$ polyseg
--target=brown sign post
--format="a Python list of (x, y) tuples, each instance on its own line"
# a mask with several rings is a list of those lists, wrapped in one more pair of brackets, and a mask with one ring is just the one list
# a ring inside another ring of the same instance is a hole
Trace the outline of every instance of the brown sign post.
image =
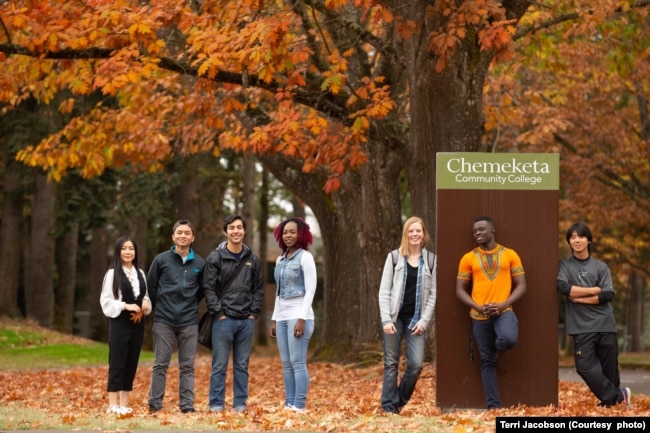
[(469, 309), (456, 298), (455, 287), (459, 261), (461, 256), (475, 247), (471, 229), (475, 218), (484, 215), (490, 216), (495, 222), (497, 243), (515, 250), (522, 259), (527, 283), (527, 294), (513, 306), (519, 321), (519, 342), (511, 351), (500, 354), (497, 369), (500, 397), (503, 407), (522, 405), (535, 406), (558, 405), (558, 296), (555, 284), (558, 266), (558, 226), (559, 154), (536, 154), (438, 153), (437, 158), (437, 300), (435, 324), (436, 340), (436, 405), (444, 409), (457, 408), (486, 408), (480, 373), (480, 360), (475, 340), (470, 343), (471, 329)]

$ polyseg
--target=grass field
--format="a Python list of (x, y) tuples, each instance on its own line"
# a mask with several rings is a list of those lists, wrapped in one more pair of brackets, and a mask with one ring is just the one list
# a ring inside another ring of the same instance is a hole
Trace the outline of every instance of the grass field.
[[(108, 357), (108, 349), (106, 344), (54, 332), (38, 327), (36, 323), (25, 321), (15, 321), (5, 318), (0, 320), (0, 370), (24, 369), (59, 368), (106, 365)], [(142, 351), (140, 360), (144, 362), (153, 360), (152, 352)]]

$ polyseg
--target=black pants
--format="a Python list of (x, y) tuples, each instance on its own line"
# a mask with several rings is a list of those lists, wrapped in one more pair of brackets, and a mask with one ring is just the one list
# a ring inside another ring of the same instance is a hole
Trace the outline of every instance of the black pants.
[(574, 352), (576, 370), (585, 382), (589, 388), (600, 401), (602, 405), (611, 406), (620, 402), (622, 398), (620, 388), (620, 378), (618, 366), (618, 347), (617, 334), (613, 332), (598, 332), (574, 335)]
[(107, 392), (131, 391), (137, 368), (144, 335), (144, 321), (135, 324), (129, 319), (129, 311), (123, 311), (119, 317), (110, 319), (109, 326), (109, 366)]

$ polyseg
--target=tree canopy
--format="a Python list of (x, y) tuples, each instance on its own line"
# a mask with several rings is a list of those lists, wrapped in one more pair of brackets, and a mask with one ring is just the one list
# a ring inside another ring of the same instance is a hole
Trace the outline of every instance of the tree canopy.
[[(229, 149), (258, 154), (273, 173), (313, 208), (325, 232), (329, 285), (355, 289), (334, 295), (333, 307), (344, 308), (359, 304), (361, 311), (347, 310), (351, 329), (358, 329), (355, 339), (364, 343), (376, 335), (376, 323), (359, 323), (359, 317), (376, 317), (376, 289), (387, 241), (397, 242), (402, 202), (410, 203), (412, 213), (422, 215), (430, 229), (435, 228), (435, 199), (430, 192), (435, 178), (434, 155), (440, 151), (556, 151), (562, 153), (563, 220), (586, 219), (596, 224), (612, 254), (627, 261), (634, 269), (647, 269), (648, 156), (648, 0), (544, 0), (536, 2), (514, 0), (416, 1), (335, 0), (265, 1), (175, 1), (89, 0), (84, 2), (11, 0), (0, 3), (0, 100), (4, 114), (30, 97), (73, 116), (63, 128), (17, 154), (20, 162), (44, 168), (55, 181), (74, 170), (84, 177), (98, 176), (108, 167), (126, 166), (155, 171), (172, 156)], [(97, 100), (93, 106), (77, 109), (81, 96)], [(400, 188), (401, 172), (408, 185), (408, 198)], [(342, 267), (362, 269), (355, 273)]]

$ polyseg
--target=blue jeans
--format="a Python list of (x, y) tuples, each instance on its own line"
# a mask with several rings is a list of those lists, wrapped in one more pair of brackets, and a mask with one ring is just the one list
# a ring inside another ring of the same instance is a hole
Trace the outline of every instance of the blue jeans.
[(194, 370), (194, 360), (197, 348), (198, 330), (198, 324), (180, 327), (171, 326), (161, 322), (154, 322), (152, 332), (153, 336), (154, 362), (152, 370), (148, 404), (152, 409), (161, 410), (165, 391), (167, 370), (170, 363), (175, 341), (178, 346), (178, 359), (180, 380), (179, 385), (179, 405), (181, 410), (194, 409), (194, 383), (195, 379)]
[[(422, 369), (424, 357), (426, 333), (421, 335), (413, 335), (408, 326), (410, 320), (399, 319), (394, 323), (397, 330), (395, 334), (390, 334), (383, 333), (384, 359), (384, 368), (381, 403), (383, 411), (398, 413), (411, 397)], [(398, 372), (401, 344), (403, 337), (406, 337), (406, 369), (398, 387)]]
[(212, 337), (212, 370), (210, 379), (209, 402), (210, 409), (223, 409), (225, 401), (225, 395), (226, 375), (231, 347), (233, 354), (233, 392), (234, 396), (233, 407), (237, 409), (245, 409), (248, 397), (248, 365), (253, 342), (254, 319), (246, 319), (238, 320), (227, 317), (223, 319), (217, 319), (213, 320)]
[(310, 381), (306, 360), (309, 342), (314, 330), (314, 320), (305, 320), (304, 334), (300, 337), (296, 338), (294, 335), (294, 329), (297, 319), (281, 321), (276, 321), (276, 336), (278, 348), (282, 362), (285, 392), (285, 406), (292, 406), (299, 409), (304, 409)]
[(485, 397), (488, 408), (501, 408), (498, 390), (498, 385), (496, 368), (498, 355), (498, 352), (506, 351), (514, 347), (518, 340), (518, 321), (514, 311), (508, 310), (493, 318), (485, 320), (480, 320), (472, 319), (472, 324), (473, 334), (477, 342), (480, 356), (481, 374)]

